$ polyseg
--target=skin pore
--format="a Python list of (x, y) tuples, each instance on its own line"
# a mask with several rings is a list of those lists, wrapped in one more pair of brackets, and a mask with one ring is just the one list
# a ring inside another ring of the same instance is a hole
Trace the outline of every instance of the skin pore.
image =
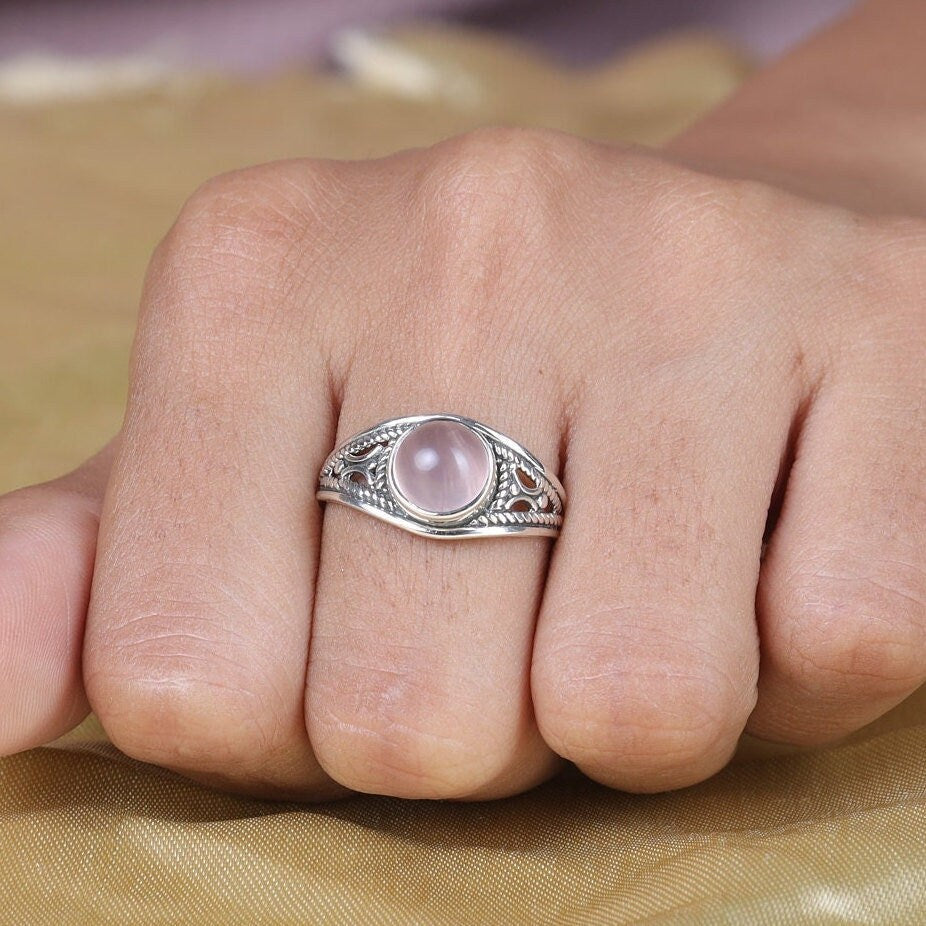
[[(120, 438), (74, 474), (0, 498), (0, 753), (30, 748), (67, 731), (92, 707), (120, 749), (218, 787), (270, 797), (327, 799), (352, 789), (410, 797), (493, 798), (532, 787), (569, 759), (606, 785), (645, 792), (688, 785), (726, 763), (742, 730), (797, 744), (826, 743), (881, 715), (926, 679), (926, 225), (926, 60), (926, 8), (916, 0), (873, 0), (751, 81), (661, 153), (609, 148), (550, 133), (492, 129), (371, 163), (284, 162), (215, 179), (193, 196), (152, 260), (142, 301), (126, 419)], [(349, 510), (315, 506), (311, 476), (333, 445), (381, 418), (439, 410), (472, 415), (517, 438), (562, 472), (571, 500), (562, 539), (430, 544)], [(766, 556), (759, 557), (771, 499), (780, 498)]]

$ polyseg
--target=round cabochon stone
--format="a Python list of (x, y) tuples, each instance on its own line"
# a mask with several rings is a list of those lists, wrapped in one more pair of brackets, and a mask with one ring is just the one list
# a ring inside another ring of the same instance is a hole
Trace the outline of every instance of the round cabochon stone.
[(417, 425), (402, 438), (392, 454), (392, 481), (400, 494), (417, 509), (437, 515), (448, 515), (471, 506), (484, 492), (492, 473), (492, 455), (482, 438), (465, 424), (448, 419), (437, 419)]

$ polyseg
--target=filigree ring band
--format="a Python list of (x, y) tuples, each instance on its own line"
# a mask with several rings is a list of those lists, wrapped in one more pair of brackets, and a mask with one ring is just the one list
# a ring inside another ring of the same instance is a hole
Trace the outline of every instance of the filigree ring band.
[(329, 455), (321, 469), (317, 498), (351, 506), (404, 529), (426, 537), (451, 539), (518, 534), (556, 537), (563, 522), (565, 492), (559, 481), (541, 462), (515, 440), (476, 420), (453, 414), (432, 414), (390, 419), (359, 433)]

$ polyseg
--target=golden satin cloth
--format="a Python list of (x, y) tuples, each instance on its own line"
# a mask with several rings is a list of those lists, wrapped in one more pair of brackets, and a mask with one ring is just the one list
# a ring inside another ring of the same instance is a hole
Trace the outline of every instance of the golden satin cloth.
[[(926, 924), (926, 688), (884, 718), (840, 744), (810, 753), (771, 747), (745, 738), (734, 764), (700, 786), (664, 795), (636, 796), (607, 791), (573, 772), (515, 799), (475, 805), (359, 797), (321, 807), (269, 803), (220, 794), (119, 754), (91, 716), (78, 730), (52, 745), (0, 760), (0, 924), (329, 923), (437, 924), (798, 923)], [(426, 64), (434, 78), (424, 93), (370, 67), (349, 78), (289, 74), (251, 84), (188, 77), (131, 97), (34, 104), (0, 103), (0, 490), (56, 475), (96, 449), (119, 427), (135, 305), (147, 256), (189, 192), (208, 175), (245, 164), (301, 154), (360, 158), (431, 141), (486, 121), (549, 125), (604, 139), (659, 143), (737, 84), (745, 68), (734, 53), (705, 39), (681, 39), (659, 45), (594, 73), (566, 73), (490, 38), (415, 31), (396, 36), (392, 46)]]

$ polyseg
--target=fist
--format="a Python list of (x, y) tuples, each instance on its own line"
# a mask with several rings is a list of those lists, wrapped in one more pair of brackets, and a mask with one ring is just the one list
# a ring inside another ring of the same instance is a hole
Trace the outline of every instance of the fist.
[[(64, 731), (89, 705), (122, 751), (219, 787), (269, 797), (320, 799), (351, 790), (418, 798), (492, 799), (531, 788), (568, 760), (602, 783), (631, 791), (657, 791), (696, 783), (727, 763), (743, 730), (791, 744), (822, 743), (848, 734), (900, 701), (926, 678), (926, 229), (912, 220), (865, 218), (751, 182), (716, 178), (654, 154), (602, 146), (551, 133), (491, 129), (373, 162), (290, 161), (218, 177), (195, 193), (154, 255), (143, 294), (125, 424), (109, 455), (55, 484), (21, 491), (0, 501), (6, 596), (0, 598), (4, 699), (0, 746), (9, 752)], [(318, 472), (332, 448), (380, 420), (437, 411), (473, 417), (520, 441), (560, 475), (568, 494), (564, 528), (556, 543), (537, 537), (435, 542), (314, 497)], [(16, 627), (34, 627), (57, 657), (35, 662), (33, 638)]]

